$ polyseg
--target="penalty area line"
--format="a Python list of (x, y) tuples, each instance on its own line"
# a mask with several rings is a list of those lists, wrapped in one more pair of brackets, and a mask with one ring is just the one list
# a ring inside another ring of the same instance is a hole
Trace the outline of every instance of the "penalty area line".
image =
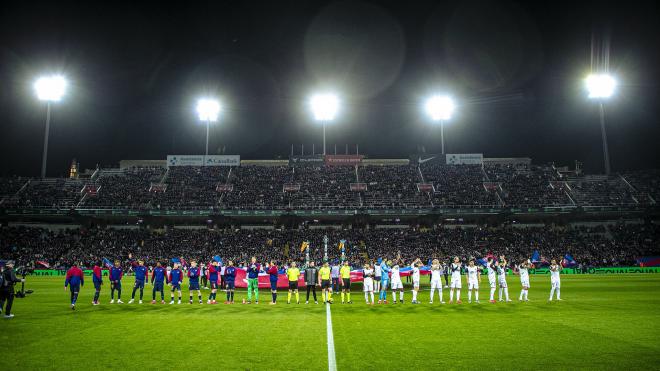
[(337, 371), (335, 352), (333, 332), (332, 325), (331, 313), (330, 308), (330, 304), (325, 304), (326, 308), (326, 316), (327, 338), (328, 365), (328, 371)]

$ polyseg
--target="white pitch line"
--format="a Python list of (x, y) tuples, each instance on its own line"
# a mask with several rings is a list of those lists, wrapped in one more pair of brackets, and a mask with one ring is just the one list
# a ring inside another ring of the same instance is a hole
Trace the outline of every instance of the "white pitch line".
[(327, 338), (328, 365), (328, 371), (337, 371), (335, 352), (333, 332), (332, 325), (331, 313), (330, 308), (330, 304), (326, 304), (326, 316)]

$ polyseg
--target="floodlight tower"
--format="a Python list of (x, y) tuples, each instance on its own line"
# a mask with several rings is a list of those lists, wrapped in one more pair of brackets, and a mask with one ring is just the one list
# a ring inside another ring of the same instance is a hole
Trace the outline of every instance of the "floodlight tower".
[(444, 133), (444, 125), (445, 121), (451, 119), (452, 116), (455, 109), (455, 103), (449, 96), (435, 95), (426, 100), (425, 107), (426, 112), (433, 122), (440, 122), (441, 130), (441, 148), (442, 154), (445, 154)]
[(47, 102), (46, 121), (42, 159), (41, 178), (45, 178), (46, 174), (48, 146), (50, 120), (51, 112), (51, 102), (56, 102), (61, 100), (66, 90), (67, 83), (64, 77), (60, 75), (52, 75), (38, 78), (34, 84), (34, 88), (38, 99)]
[(317, 94), (312, 96), (310, 100), (310, 106), (315, 119), (316, 121), (321, 121), (323, 128), (323, 155), (326, 155), (326, 124), (334, 119), (339, 109), (339, 100), (336, 95), (329, 93), (324, 93), (322, 94)]
[(617, 83), (615, 79), (610, 74), (591, 74), (585, 79), (585, 83), (588, 94), (588, 98), (597, 100), (599, 107), (599, 112), (602, 140), (604, 162), (605, 174), (609, 176), (611, 171), (605, 123), (604, 101), (611, 97), (614, 93)]
[(204, 161), (203, 166), (207, 165), (206, 164), (206, 158), (208, 155), (209, 135), (210, 127), (211, 122), (216, 122), (221, 111), (221, 105), (217, 100), (209, 98), (203, 98), (198, 100), (196, 109), (198, 114), (199, 120), (206, 123), (206, 143)]

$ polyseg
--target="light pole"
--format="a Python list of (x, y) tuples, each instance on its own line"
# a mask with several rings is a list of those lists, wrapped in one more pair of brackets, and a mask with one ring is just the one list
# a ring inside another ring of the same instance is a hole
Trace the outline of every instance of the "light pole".
[(217, 100), (208, 98), (204, 98), (198, 100), (196, 109), (198, 114), (199, 120), (206, 123), (206, 139), (205, 154), (203, 164), (204, 167), (206, 164), (206, 159), (208, 155), (209, 135), (211, 122), (216, 122), (221, 111), (221, 107), (219, 102)]
[(616, 80), (611, 76), (607, 74), (591, 74), (586, 78), (585, 83), (589, 99), (596, 99), (599, 105), (599, 116), (601, 129), (604, 163), (605, 172), (609, 177), (611, 170), (605, 123), (605, 118), (604, 101), (613, 95), (617, 84)]
[(38, 78), (34, 84), (35, 91), (39, 100), (46, 101), (47, 105), (46, 116), (46, 120), (44, 140), (41, 171), (41, 178), (45, 178), (46, 174), (49, 132), (51, 109), (51, 102), (55, 102), (60, 101), (66, 90), (67, 83), (63, 76), (56, 75), (55, 75)]
[(312, 95), (310, 102), (311, 109), (315, 119), (316, 120), (322, 122), (323, 132), (323, 155), (326, 156), (326, 124), (335, 118), (339, 108), (339, 101), (336, 95), (329, 93), (327, 93)]
[(426, 112), (433, 121), (440, 122), (441, 132), (441, 153), (445, 155), (444, 132), (444, 123), (451, 118), (455, 108), (455, 104), (451, 98), (447, 96), (436, 95), (427, 99), (425, 106)]

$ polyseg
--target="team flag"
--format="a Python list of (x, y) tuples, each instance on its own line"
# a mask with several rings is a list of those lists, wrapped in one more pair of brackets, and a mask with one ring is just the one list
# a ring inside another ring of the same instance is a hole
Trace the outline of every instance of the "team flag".
[(103, 263), (107, 268), (111, 268), (113, 265), (113, 264), (109, 259), (105, 258), (103, 258)]
[(49, 268), (50, 266), (48, 262), (44, 261), (36, 261), (36, 264), (38, 264), (46, 268)]
[(637, 258), (637, 263), (642, 267), (651, 267), (660, 266), (660, 256), (649, 256), (647, 257), (642, 257), (638, 259)]
[(532, 263), (536, 263), (540, 262), (540, 255), (538, 250), (535, 250), (533, 253), (531, 260)]
[(570, 254), (565, 254), (562, 264), (565, 267), (573, 267), (577, 265), (577, 263)]
[(176, 258), (172, 258), (171, 261), (173, 263), (181, 263), (181, 260), (180, 259), (175, 257)]
[(307, 241), (303, 241), (301, 244), (301, 252), (305, 251), (305, 249), (309, 248), (309, 242)]
[(219, 255), (217, 255), (213, 257), (213, 260), (219, 263), (220, 264), (222, 264), (222, 260)]
[(485, 267), (487, 266), (487, 260), (486, 258), (482, 258), (477, 260), (477, 264), (481, 265)]
[(346, 240), (345, 239), (341, 239), (343, 240), (340, 240), (338, 247), (339, 250), (343, 250), (345, 248), (345, 244)]

